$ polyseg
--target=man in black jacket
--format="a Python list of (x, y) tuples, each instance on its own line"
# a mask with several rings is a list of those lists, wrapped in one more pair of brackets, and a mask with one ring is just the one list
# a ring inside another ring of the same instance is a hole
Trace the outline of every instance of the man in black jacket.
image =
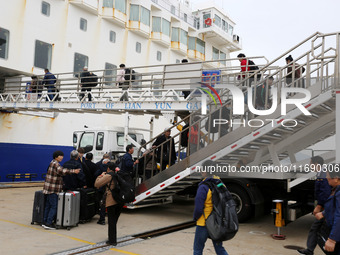
[(69, 169), (80, 169), (80, 170), (79, 174), (75, 174), (65, 175), (63, 178), (63, 189), (64, 191), (71, 190), (76, 190), (80, 188), (86, 188), (86, 179), (84, 173), (82, 169), (82, 166), (78, 159), (79, 154), (76, 150), (72, 150), (70, 156), (70, 160), (64, 163), (62, 167)]
[(161, 164), (161, 170), (165, 170), (167, 165), (171, 166), (171, 165), (175, 164), (176, 159), (175, 142), (171, 136), (170, 137), (171, 131), (169, 127), (164, 130), (164, 134), (163, 134), (157, 138), (155, 142), (153, 143), (152, 148), (155, 148), (163, 143), (164, 143), (162, 146), (158, 147), (157, 152), (157, 162)]
[(85, 158), (85, 162), (84, 162), (87, 167), (88, 172), (85, 173), (86, 179), (86, 181), (88, 188), (94, 188), (95, 176), (96, 171), (98, 170), (98, 166), (94, 163), (92, 162), (93, 158), (93, 154), (91, 153), (87, 153)]
[[(315, 215), (323, 210), (324, 204), (327, 200), (331, 193), (331, 187), (328, 182), (326, 176), (326, 172), (321, 168), (324, 163), (323, 158), (319, 156), (311, 157), (311, 161), (310, 163), (311, 169), (318, 171), (315, 182), (315, 197), (317, 201), (317, 204), (312, 214)], [(316, 219), (312, 225), (309, 232), (307, 242), (307, 249), (298, 250), (298, 254), (313, 255), (315, 250), (317, 243), (317, 235), (325, 219), (318, 220)]]

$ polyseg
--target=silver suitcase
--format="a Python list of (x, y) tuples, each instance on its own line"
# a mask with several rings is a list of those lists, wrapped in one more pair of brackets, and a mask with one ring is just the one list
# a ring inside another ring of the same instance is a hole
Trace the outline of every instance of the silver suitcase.
[(67, 228), (68, 230), (73, 226), (77, 226), (79, 222), (80, 204), (80, 193), (76, 191), (67, 191), (69, 192), (65, 192), (59, 193), (58, 198), (58, 203), (57, 216), (56, 225), (58, 226)]

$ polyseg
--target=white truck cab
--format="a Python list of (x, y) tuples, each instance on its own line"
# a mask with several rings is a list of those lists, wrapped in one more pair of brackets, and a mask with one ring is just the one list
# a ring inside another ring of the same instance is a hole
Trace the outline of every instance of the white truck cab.
[[(73, 145), (75, 149), (84, 148), (85, 154), (89, 152), (93, 153), (93, 161), (96, 162), (102, 159), (102, 158), (105, 153), (109, 153), (114, 161), (118, 156), (122, 155), (126, 152), (124, 146), (125, 138), (124, 131), (124, 127), (108, 127), (106, 128), (84, 128), (84, 130), (78, 131), (73, 132)], [(143, 133), (139, 132), (134, 129), (129, 129), (128, 135), (135, 141), (139, 144), (144, 144), (145, 142)], [(132, 156), (137, 159), (138, 148), (137, 146)], [(132, 144), (129, 140), (126, 144)]]

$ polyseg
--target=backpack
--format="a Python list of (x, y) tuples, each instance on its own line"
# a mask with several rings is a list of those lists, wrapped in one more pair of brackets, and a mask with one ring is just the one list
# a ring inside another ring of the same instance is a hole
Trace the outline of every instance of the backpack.
[(210, 238), (214, 241), (219, 242), (226, 241), (231, 239), (235, 236), (238, 231), (239, 227), (238, 218), (236, 210), (236, 205), (230, 193), (222, 181), (220, 181), (217, 183), (211, 181), (207, 181), (202, 184), (207, 185), (212, 192), (212, 197), (213, 209), (211, 213), (206, 220), (206, 227), (208, 231)]
[[(119, 172), (115, 173), (111, 172), (109, 173), (112, 177), (111, 181), (108, 185), (108, 187), (111, 192), (113, 199), (119, 204), (123, 204), (133, 202), (135, 199), (135, 189), (132, 183), (130, 183), (127, 179), (128, 176), (124, 173)], [(111, 191), (111, 182), (114, 181), (115, 188)]]
[(256, 65), (255, 64), (252, 60), (248, 60), (248, 66), (250, 70), (250, 71), (254, 71), (259, 70), (259, 67)]
[(91, 73), (89, 78), (87, 79), (90, 84), (89, 85), (89, 86), (94, 87), (96, 87), (98, 84), (98, 76), (96, 74), (92, 73)]
[(115, 162), (115, 163), (120, 170), (122, 169), (123, 160), (123, 156), (119, 156)]
[(190, 143), (193, 144), (198, 144), (198, 126), (199, 125), (195, 124), (191, 127), (190, 132)]
[(125, 70), (125, 75), (124, 77), (125, 81), (131, 81), (131, 82), (135, 81), (136, 77), (135, 76), (135, 71), (131, 69), (127, 68)]

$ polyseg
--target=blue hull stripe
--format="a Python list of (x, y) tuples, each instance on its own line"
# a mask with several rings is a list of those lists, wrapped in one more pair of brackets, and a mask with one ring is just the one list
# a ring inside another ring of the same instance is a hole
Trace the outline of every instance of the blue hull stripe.
[[(74, 148), (71, 146), (39, 145), (29, 144), (7, 143), (0, 143), (0, 153), (1, 157), (0, 164), (0, 182), (12, 182), (12, 179), (5, 178), (9, 174), (22, 174), (33, 173), (37, 174), (37, 177), (32, 179), (32, 181), (39, 181), (43, 180), (42, 175), (47, 173), (47, 169), (49, 164), (52, 159), (53, 152), (59, 150), (64, 151), (64, 158), (61, 164), (67, 161), (70, 157), (70, 153)], [(19, 178), (14, 181), (29, 181), (29, 178)]]

